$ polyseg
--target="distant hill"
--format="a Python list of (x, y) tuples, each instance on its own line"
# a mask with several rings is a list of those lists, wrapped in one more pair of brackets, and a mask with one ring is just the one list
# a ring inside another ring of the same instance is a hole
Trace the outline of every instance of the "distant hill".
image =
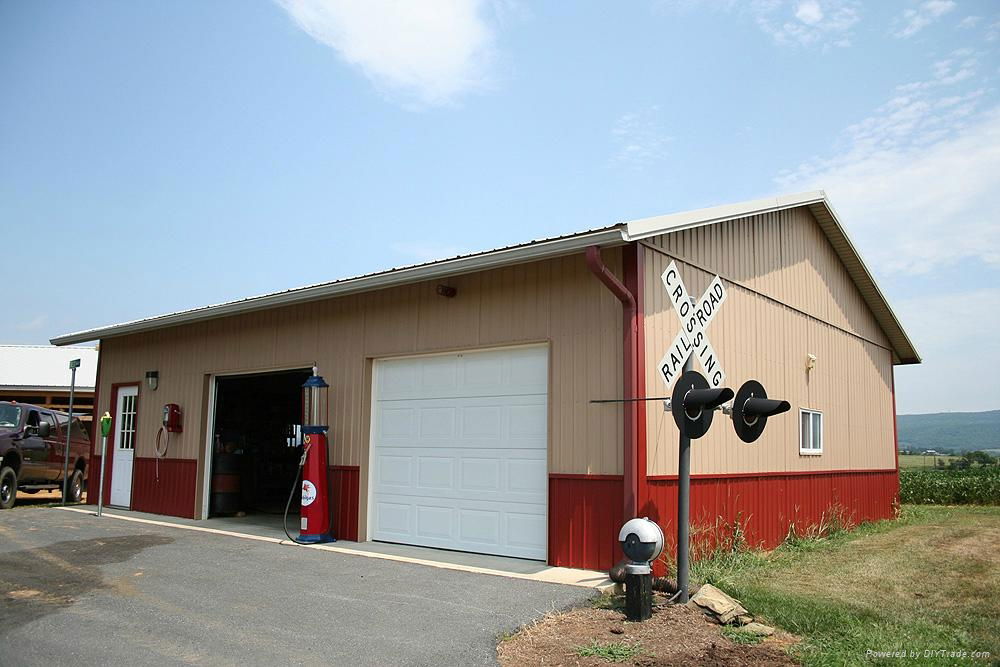
[(899, 449), (933, 449), (938, 451), (949, 450), (959, 452), (1000, 448), (1000, 410), (982, 412), (918, 414), (897, 416)]

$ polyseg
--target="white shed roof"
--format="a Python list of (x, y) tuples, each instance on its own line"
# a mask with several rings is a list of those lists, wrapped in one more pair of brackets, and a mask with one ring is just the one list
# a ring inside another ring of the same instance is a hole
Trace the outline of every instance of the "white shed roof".
[(94, 390), (96, 382), (98, 350), (92, 347), (65, 347), (30, 345), (0, 345), (0, 389), (12, 389), (33, 391), (46, 390), (69, 390), (71, 378), (69, 362), (74, 359), (80, 359), (81, 363), (76, 376), (76, 388), (83, 390)]
[(50, 341), (57, 346), (141, 332), (252, 311), (266, 309), (460, 274), (575, 253), (590, 245), (613, 247), (652, 236), (800, 206), (809, 208), (843, 262), (866, 302), (890, 339), (897, 359), (902, 363), (920, 363), (920, 357), (837, 217), (824, 191), (813, 191), (702, 209), (619, 223), (608, 227), (414, 265), (298, 288), (57, 336)]

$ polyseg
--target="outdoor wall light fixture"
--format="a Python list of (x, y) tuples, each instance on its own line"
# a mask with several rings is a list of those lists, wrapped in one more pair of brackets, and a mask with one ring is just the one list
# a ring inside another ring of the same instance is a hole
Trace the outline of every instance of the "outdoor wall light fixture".
[(151, 371), (147, 371), (145, 375), (147, 385), (149, 389), (155, 391), (158, 386), (158, 371), (155, 370)]
[(444, 297), (449, 298), (454, 298), (457, 294), (457, 289), (451, 286), (443, 284), (438, 284), (436, 290), (437, 294)]
[(806, 367), (807, 371), (814, 369), (816, 365), (817, 359), (816, 355), (812, 354), (807, 354)]

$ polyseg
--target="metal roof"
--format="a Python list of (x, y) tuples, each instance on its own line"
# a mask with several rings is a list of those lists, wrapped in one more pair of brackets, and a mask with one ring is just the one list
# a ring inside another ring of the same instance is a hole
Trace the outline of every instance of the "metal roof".
[(9, 390), (13, 389), (26, 391), (69, 390), (71, 375), (69, 367), (70, 360), (79, 358), (81, 362), (76, 378), (76, 389), (93, 390), (96, 382), (98, 351), (92, 347), (64, 347), (29, 345), (0, 345), (0, 389)]
[(130, 334), (232, 315), (439, 278), (575, 253), (591, 245), (611, 247), (653, 236), (798, 206), (808, 206), (889, 338), (899, 363), (920, 363), (920, 358), (871, 274), (845, 232), (823, 191), (814, 191), (623, 222), (612, 226), (485, 251), (282, 291), (58, 336), (50, 340), (54, 345), (65, 345)]
[(538, 240), (523, 244), (458, 256), (446, 259), (394, 268), (384, 271), (261, 295), (228, 302), (61, 335), (49, 340), (55, 345), (64, 345), (130, 334), (252, 311), (278, 307), (450, 276), (576, 253), (591, 245), (611, 246), (625, 244), (621, 224), (569, 235)]

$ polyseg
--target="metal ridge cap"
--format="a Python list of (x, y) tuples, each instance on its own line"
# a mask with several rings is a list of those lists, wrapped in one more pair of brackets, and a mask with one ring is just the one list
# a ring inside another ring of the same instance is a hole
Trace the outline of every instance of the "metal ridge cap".
[(49, 341), (54, 345), (60, 346), (151, 330), (236, 314), (288, 305), (451, 275), (471, 272), (574, 252), (590, 245), (613, 243), (617, 245), (626, 242), (624, 230), (620, 225), (552, 239), (535, 241), (505, 248), (415, 265), (406, 266), (344, 279), (255, 296), (126, 322), (69, 333), (54, 337)]
[(627, 240), (638, 240), (665, 233), (713, 224), (739, 218), (826, 201), (825, 191), (817, 190), (746, 201), (732, 204), (728, 204), (627, 221), (623, 221)]

